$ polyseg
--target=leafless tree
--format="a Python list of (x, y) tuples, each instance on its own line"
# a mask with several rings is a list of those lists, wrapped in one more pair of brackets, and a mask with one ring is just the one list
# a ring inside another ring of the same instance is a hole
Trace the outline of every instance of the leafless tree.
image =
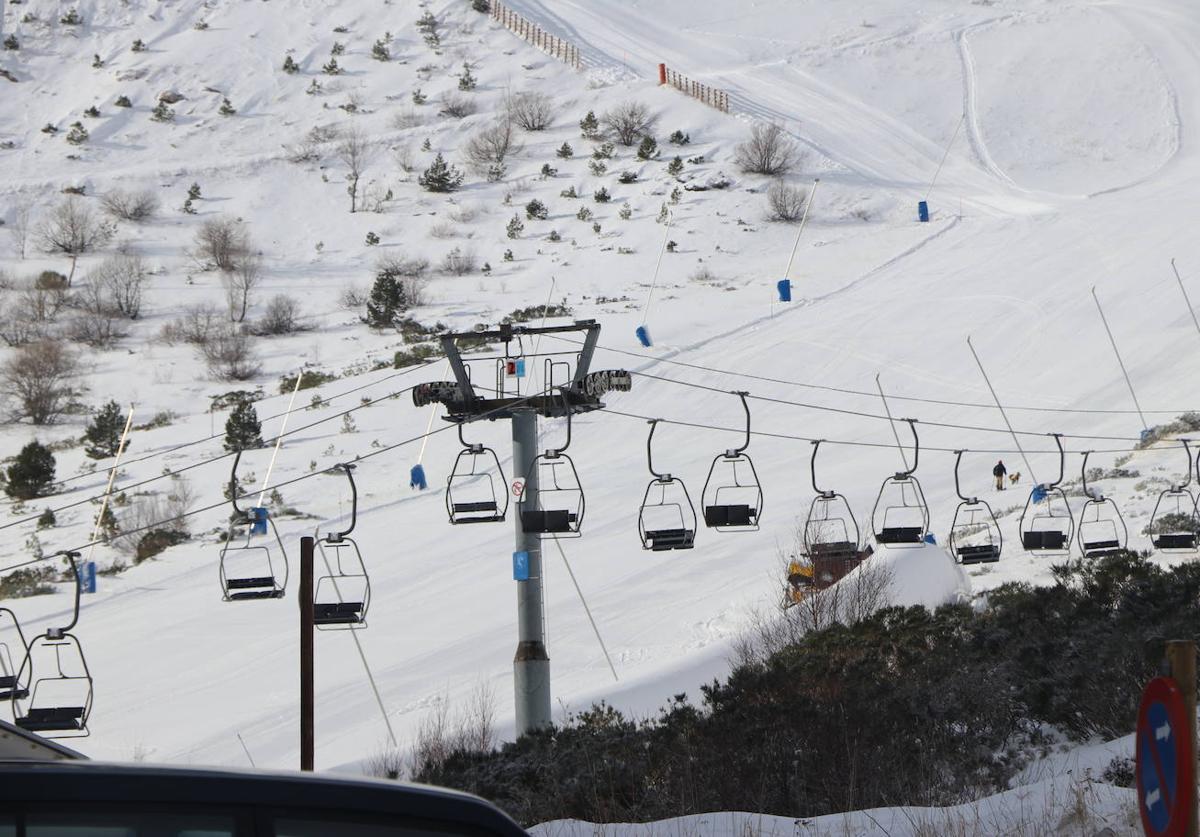
[(76, 312), (67, 325), (67, 336), (71, 339), (97, 349), (109, 348), (119, 339), (128, 333), (121, 326), (124, 316), (112, 298), (105, 284), (89, 282), (75, 298)]
[(631, 146), (642, 136), (650, 132), (653, 127), (655, 120), (646, 104), (634, 101), (627, 101), (604, 113), (601, 119), (603, 125), (622, 145)]
[(299, 317), (300, 307), (296, 299), (285, 294), (279, 294), (271, 298), (267, 304), (265, 312), (258, 324), (259, 333), (271, 335), (284, 335), (294, 333), (300, 329)]
[(551, 98), (544, 93), (533, 91), (518, 92), (507, 100), (507, 111), (510, 119), (526, 131), (542, 131), (549, 127), (555, 117), (555, 110)]
[(216, 379), (224, 381), (243, 381), (254, 377), (262, 370), (253, 350), (250, 336), (239, 329), (228, 327), (209, 338), (207, 342), (199, 346), (200, 353), (205, 360), (210, 372)]
[(352, 127), (337, 144), (336, 151), (338, 159), (348, 169), (347, 180), (347, 192), (351, 198), (351, 213), (357, 212), (358, 185), (363, 173), (369, 164), (374, 149), (368, 138), (359, 131), (357, 127)]
[(460, 119), (475, 113), (477, 109), (477, 105), (472, 97), (453, 92), (446, 92), (441, 96), (439, 113), (453, 118)]
[(225, 216), (205, 220), (196, 234), (194, 258), (205, 265), (210, 265), (224, 272), (232, 272), (248, 253), (250, 249), (249, 237), (244, 225), (240, 220)]
[(807, 199), (807, 192), (802, 188), (788, 184), (782, 179), (778, 179), (771, 184), (766, 194), (769, 220), (792, 223), (802, 218)]
[(70, 303), (71, 299), (66, 287), (65, 279), (59, 274), (46, 272), (32, 282), (18, 294), (17, 311), (22, 318), (30, 322), (45, 324), (54, 323), (62, 309)]
[(53, 423), (65, 412), (81, 391), (75, 383), (80, 370), (79, 355), (58, 340), (46, 340), (27, 345), (16, 350), (0, 368), (0, 379), (6, 394), (14, 404), (13, 413), (15, 418), (27, 418), (37, 425)]
[(223, 273), (222, 280), (225, 288), (230, 322), (244, 322), (249, 307), (252, 294), (262, 278), (260, 257), (255, 254), (244, 254), (229, 272)]
[(170, 345), (181, 343), (203, 346), (224, 328), (223, 316), (217, 306), (210, 304), (203, 304), (187, 308), (182, 316), (163, 326), (159, 336)]
[(486, 174), (495, 166), (502, 166), (508, 157), (519, 152), (521, 146), (511, 119), (501, 119), (492, 125), (481, 129), (469, 138), (465, 147), (465, 154), (473, 169), (480, 174)]
[(742, 172), (777, 176), (787, 173), (798, 163), (800, 155), (798, 146), (786, 133), (780, 125), (773, 123), (757, 123), (752, 127), (750, 138), (735, 148), (735, 160)]
[(106, 212), (115, 218), (129, 221), (138, 222), (149, 219), (158, 211), (160, 203), (156, 194), (150, 188), (136, 191), (128, 191), (120, 189), (114, 189), (101, 198), (101, 202)]
[(465, 249), (454, 247), (445, 256), (441, 265), (443, 271), (452, 275), (461, 276), (477, 270), (478, 261), (474, 250), (469, 248)]
[(68, 286), (72, 281), (78, 257), (101, 246), (111, 238), (115, 230), (113, 226), (96, 217), (91, 208), (75, 195), (70, 195), (52, 209), (50, 213), (37, 224), (35, 235), (42, 249), (47, 252), (65, 254), (71, 258), (71, 269), (68, 275)]
[(14, 249), (21, 260), (25, 259), (29, 237), (35, 212), (35, 203), (30, 199), (24, 199), (16, 202), (13, 221), (10, 227), (13, 238)]
[(126, 247), (119, 252), (107, 258), (91, 272), (89, 278), (92, 285), (105, 289), (111, 303), (121, 315), (135, 321), (140, 316), (142, 301), (143, 287), (146, 281), (146, 271), (144, 259), (133, 250)]

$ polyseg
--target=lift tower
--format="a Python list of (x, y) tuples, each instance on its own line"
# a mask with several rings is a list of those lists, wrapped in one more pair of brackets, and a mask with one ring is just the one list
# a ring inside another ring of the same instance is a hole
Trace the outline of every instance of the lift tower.
[[(478, 420), (511, 420), (514, 477), (524, 478), (515, 523), (515, 555), (521, 555), (522, 573), (513, 573), (517, 579), (518, 643), (514, 659), (514, 676), (516, 731), (519, 735), (551, 724), (550, 674), (544, 627), (541, 539), (577, 535), (582, 521), (582, 496), (578, 514), (541, 511), (538, 460), (561, 461), (565, 447), (538, 452), (537, 417), (566, 418), (569, 445), (571, 416), (604, 408), (601, 396), (610, 391), (629, 391), (632, 377), (626, 370), (589, 371), (600, 332), (600, 325), (591, 319), (567, 325), (532, 327), (502, 323), (498, 328), (442, 335), (441, 344), (456, 380), (421, 384), (412, 393), (417, 407), (440, 403), (446, 408), (446, 420), (460, 425)], [(495, 386), (478, 395), (459, 343), (504, 342), (504, 355), (496, 360)], [(528, 355), (524, 351), (526, 339), (544, 334), (566, 334), (582, 333), (582, 347), (577, 351)], [(520, 394), (528, 360), (544, 359), (541, 390)]]

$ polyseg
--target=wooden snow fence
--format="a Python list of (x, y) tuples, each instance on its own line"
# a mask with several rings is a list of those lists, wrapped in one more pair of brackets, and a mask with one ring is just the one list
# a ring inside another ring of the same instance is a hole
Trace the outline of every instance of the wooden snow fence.
[(572, 43), (545, 31), (541, 27), (514, 11), (498, 0), (490, 0), (490, 16), (512, 32), (549, 55), (578, 70), (583, 69), (579, 48)]

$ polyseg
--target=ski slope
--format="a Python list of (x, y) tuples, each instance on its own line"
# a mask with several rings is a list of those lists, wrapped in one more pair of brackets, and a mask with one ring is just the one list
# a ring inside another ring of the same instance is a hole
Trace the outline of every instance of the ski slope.
[[(270, 482), (276, 486), (360, 456), (358, 539), (373, 580), (370, 627), (358, 635), (402, 748), (440, 700), (460, 707), (480, 684), (494, 691), (500, 727), (511, 730), (511, 657), (516, 638), (511, 524), (450, 528), (439, 491), (459, 444), (452, 431), (430, 436), (423, 457), (432, 490), (411, 492), (407, 478), (419, 448), (431, 415), (412, 406), (405, 387), (447, 377), (439, 361), (404, 373), (366, 370), (404, 345), (397, 335), (371, 333), (337, 302), (345, 284), (367, 285), (377, 254), (417, 253), (438, 262), (452, 246), (475, 247), (493, 275), (433, 276), (419, 320), (464, 330), (551, 297), (604, 326), (594, 368), (634, 370), (634, 391), (605, 398), (611, 410), (577, 419), (571, 449), (588, 496), (586, 535), (562, 546), (614, 660), (615, 683), (555, 547), (545, 544), (546, 609), (554, 698), (563, 711), (600, 699), (642, 712), (727, 670), (730, 647), (754, 610), (775, 607), (795, 527), (810, 503), (809, 439), (822, 438), (820, 481), (846, 493), (865, 530), (880, 482), (903, 465), (874, 389), (878, 373), (894, 415), (920, 419), (922, 483), (942, 542), (955, 505), (952, 450), (965, 448), (964, 489), (994, 503), (1009, 541), (1002, 562), (965, 574), (975, 594), (1008, 580), (1048, 580), (1050, 562), (1017, 552), (1016, 521), (1028, 487), (1058, 468), (1050, 439), (1022, 435), (1023, 462), (965, 345), (970, 335), (1018, 431), (1068, 433), (1067, 479), (1078, 478), (1081, 450), (1096, 449), (1089, 464), (1110, 468), (1143, 430), (1089, 294), (1096, 287), (1151, 425), (1196, 407), (1197, 336), (1168, 263), (1175, 256), (1193, 297), (1200, 256), (1192, 199), (1200, 174), (1193, 129), (1200, 104), (1200, 12), (1183, 0), (1118, 3), (1055, 2), (794, 4), (513, 0), (514, 8), (584, 49), (585, 71), (576, 75), (458, 2), (428, 6), (449, 22), (442, 56), (431, 56), (412, 24), (425, 7), (396, 1), (383, 16), (366, 4), (200, 2), (80, 4), (87, 26), (65, 32), (48, 1), (7, 7), (3, 31), (19, 33), (23, 49), (0, 58), (20, 79), (1, 88), (0, 215), (11, 227), (17, 202), (79, 184), (95, 195), (120, 184), (161, 188), (165, 210), (154, 224), (126, 229), (155, 267), (145, 318), (115, 350), (88, 354), (89, 402), (136, 401), (139, 421), (169, 408), (171, 426), (135, 432), (130, 457), (219, 433), (227, 413), (208, 411), (209, 397), (238, 387), (211, 381), (190, 347), (163, 345), (156, 332), (185, 306), (220, 298), (220, 281), (185, 257), (197, 222), (225, 211), (245, 217), (268, 262), (256, 312), (277, 291), (301, 297), (312, 331), (258, 341), (266, 393), (303, 364), (349, 376), (319, 388), (322, 398), (363, 386), (330, 406), (296, 411), (290, 428), (329, 419), (287, 437)], [(216, 567), (224, 508), (192, 519), (193, 540), (102, 582), (85, 603), (78, 631), (97, 681), (91, 736), (77, 746), (94, 757), (216, 764), (246, 763), (287, 768), (298, 763), (296, 602), (222, 603)], [(753, 393), (753, 456), (766, 493), (762, 531), (735, 536), (702, 531), (691, 553), (645, 554), (637, 541), (636, 512), (645, 484), (645, 418), (726, 427), (725, 431), (661, 424), (655, 454), (698, 495), (710, 461), (740, 438), (739, 388)], [(671, 225), (679, 250), (665, 258), (647, 321), (656, 345), (643, 350), (634, 338), (664, 233), (653, 220), (673, 187), (661, 162), (636, 162), (627, 148), (603, 179), (589, 174), (577, 119), (635, 97), (657, 111), (663, 157), (705, 155), (688, 173), (730, 176), (730, 190), (684, 193)], [(474, 178), (450, 199), (422, 192), (396, 162), (411, 156), (419, 173), (438, 149), (461, 164), (459, 147), (513, 88), (551, 92), (563, 108), (551, 131), (529, 138), (503, 184)], [(349, 635), (324, 631), (317, 636), (317, 767), (355, 764), (386, 747), (388, 734)], [(772, 302), (796, 229), (763, 221), (763, 178), (737, 173), (732, 151), (755, 119), (779, 120), (808, 151), (794, 181), (822, 180), (793, 272), (795, 303)], [(298, 167), (283, 150), (312, 126), (355, 121), (385, 148), (367, 175), (398, 195), (384, 214), (347, 213), (342, 170), (331, 153)], [(340, 478), (316, 476), (279, 489), (308, 518), (277, 518), (296, 569), (298, 536), (344, 523), (349, 501)], [(1140, 478), (1101, 482), (1123, 507), (1137, 547), (1161, 483), (1182, 475), (1183, 455), (1166, 445), (1130, 459)], [(466, 59), (478, 63), (480, 114), (457, 122), (409, 105), (413, 86), (438, 96)], [(7, 513), (7, 523), (102, 492), (106, 477), (73, 449), (59, 454), (59, 477), (79, 475), (62, 494)], [(733, 94), (728, 117), (654, 84), (659, 61)], [(117, 487), (221, 453), (215, 440), (122, 468)], [(95, 506), (83, 502), (38, 536), (46, 552), (88, 542)], [(75, 161), (42, 124), (66, 125), (94, 101), (104, 114)], [(61, 621), (71, 600), (67, 591), (10, 603), (35, 631)], [(219, 501), (228, 460), (189, 470), (198, 508)], [(7, 456), (30, 439), (79, 436), (81, 417), (48, 432), (13, 425), (2, 443)], [(553, 212), (512, 242), (502, 227), (533, 196)], [(154, 93), (172, 87), (186, 93), (172, 126), (147, 120)], [(961, 118), (963, 125), (930, 198), (933, 219), (918, 225), (915, 210)], [(27, 559), (32, 523), (6, 528), (4, 565)], [(63, 259), (3, 255), (0, 268), (13, 275), (63, 266)], [(506, 427), (484, 423), (466, 434), (496, 448), (511, 478)], [(990, 468), (998, 456), (1024, 478), (1010, 493), (991, 492)], [(934, 601), (898, 558), (899, 601)], [(558, 197), (571, 184), (587, 196), (603, 182), (615, 193), (609, 205)], [(368, 48), (386, 27), (394, 35), (391, 63), (372, 62)], [(349, 42), (339, 77), (319, 72), (336, 38)], [(177, 210), (191, 181), (204, 188), (198, 219)], [(270, 452), (246, 454), (241, 470), (263, 480)], [(284, 412), (288, 397), (273, 394), (256, 404), (261, 417)], [(676, 126), (692, 133), (692, 145), (677, 150), (664, 140)], [(297, 78), (277, 70), (287, 49), (304, 68)], [(595, 211), (602, 233), (573, 218), (580, 204)], [(136, 100), (129, 113), (108, 104), (124, 89)], [(223, 95), (240, 110), (228, 120), (214, 114)], [(639, 183), (616, 187), (614, 174), (636, 168)], [(545, 444), (556, 445), (563, 426), (543, 422)], [(403, 110), (417, 110), (422, 125), (396, 127)], [(336, 413), (378, 399), (354, 412), (351, 433)], [(571, 161), (553, 156), (564, 140), (576, 147)], [(361, 244), (368, 230), (384, 239), (376, 251)], [(537, 174), (548, 160), (561, 170), (547, 181)], [(133, 37), (146, 39), (148, 53), (128, 52)], [(572, 349), (548, 337), (541, 351)], [(102, 566), (121, 557), (102, 545)]]

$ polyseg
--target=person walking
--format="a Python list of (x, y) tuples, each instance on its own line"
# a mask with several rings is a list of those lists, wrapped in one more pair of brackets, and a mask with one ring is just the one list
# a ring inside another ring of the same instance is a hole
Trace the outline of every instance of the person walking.
[(1007, 473), (1007, 470), (1002, 460), (998, 460), (997, 464), (993, 467), (993, 475), (995, 479), (996, 489), (1001, 491), (1005, 490), (1004, 480)]

